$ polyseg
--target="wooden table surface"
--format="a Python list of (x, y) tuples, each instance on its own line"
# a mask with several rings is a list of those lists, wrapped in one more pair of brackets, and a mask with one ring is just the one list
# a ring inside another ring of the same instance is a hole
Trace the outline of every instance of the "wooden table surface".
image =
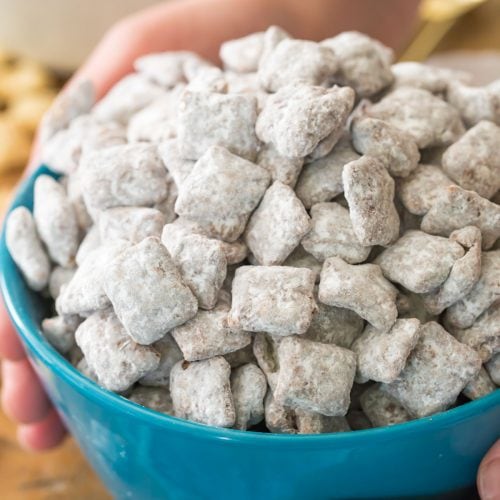
[[(20, 449), (15, 438), (15, 426), (0, 412), (0, 498), (8, 500), (56, 500), (60, 499), (83, 500), (108, 500), (109, 496), (95, 474), (87, 463), (73, 440), (69, 437), (62, 446), (56, 450), (40, 454), (31, 454)], [(491, 0), (487, 4), (465, 17), (443, 41), (439, 46), (439, 50), (470, 49), (500, 49), (500, 0)], [(18, 173), (0, 175), (0, 214), (6, 206), (11, 191), (17, 180)]]

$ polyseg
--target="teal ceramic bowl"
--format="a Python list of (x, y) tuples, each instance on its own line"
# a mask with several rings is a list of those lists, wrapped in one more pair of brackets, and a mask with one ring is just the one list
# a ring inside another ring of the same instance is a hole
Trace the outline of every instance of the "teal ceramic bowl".
[[(150, 499), (245, 499), (276, 500), (433, 497), (438, 498), (470, 498), (479, 462), (489, 448), (500, 436), (500, 390), (479, 400), (431, 417), (387, 428), (326, 435), (295, 436), (264, 434), (206, 427), (150, 411), (99, 387), (78, 372), (45, 341), (39, 329), (39, 324), (46, 311), (46, 303), (26, 287), (6, 248), (3, 234), (0, 244), (1, 288), (8, 311), (20, 335), (32, 362), (54, 404), (91, 464), (115, 498)], [(19, 189), (12, 207), (23, 205), (31, 209), (34, 178), (48, 170), (42, 167)]]

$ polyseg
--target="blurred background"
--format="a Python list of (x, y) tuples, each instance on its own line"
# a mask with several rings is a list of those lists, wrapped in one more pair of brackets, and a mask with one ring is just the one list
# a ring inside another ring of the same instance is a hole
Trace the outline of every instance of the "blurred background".
[[(28, 159), (37, 124), (59, 90), (74, 69), (82, 62), (105, 31), (113, 22), (127, 14), (156, 2), (152, 0), (46, 0), (0, 0), (0, 215), (6, 207), (13, 188), (18, 181)], [(500, 77), (500, 0), (423, 0), (420, 6), (420, 20), (408, 46), (399, 48), (398, 57), (403, 60), (428, 60), (432, 64), (471, 71), (478, 85)], [(22, 451), (16, 443), (14, 427), (0, 411), (0, 497), (8, 499), (90, 499), (97, 500), (109, 498), (71, 439), (58, 449), (41, 455), (34, 455)], [(53, 32), (58, 36), (46, 36)]]

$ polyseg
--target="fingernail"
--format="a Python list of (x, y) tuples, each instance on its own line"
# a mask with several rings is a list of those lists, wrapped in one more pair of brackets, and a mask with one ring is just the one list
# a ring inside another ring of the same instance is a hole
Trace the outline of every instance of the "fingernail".
[(482, 500), (500, 500), (500, 458), (495, 458), (495, 459), (487, 463), (483, 468), (481, 472), (479, 484), (480, 494)]

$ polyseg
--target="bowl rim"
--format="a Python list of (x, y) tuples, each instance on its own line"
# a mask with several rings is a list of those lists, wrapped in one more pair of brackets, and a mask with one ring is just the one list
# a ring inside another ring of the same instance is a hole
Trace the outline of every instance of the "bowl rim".
[[(176, 432), (188, 433), (206, 439), (265, 446), (271, 443), (291, 447), (309, 445), (316, 447), (349, 446), (362, 445), (371, 438), (373, 443), (386, 443), (388, 439), (400, 439), (405, 436), (417, 433), (452, 427), (457, 424), (500, 404), (500, 389), (488, 395), (455, 408), (430, 416), (391, 426), (337, 433), (300, 435), (251, 432), (210, 426), (185, 420), (146, 408), (101, 387), (83, 375), (50, 345), (45, 339), (34, 319), (28, 315), (21, 302), (22, 289), (21, 284), (21, 275), (7, 250), (5, 238), (5, 217), (0, 240), (0, 288), (8, 314), (22, 339), (34, 356), (38, 358), (66, 383), (86, 397), (101, 405), (120, 411), (151, 424)], [(42, 165), (27, 178), (16, 191), (7, 213), (19, 206), (26, 206), (31, 212), (33, 183), (38, 176), (44, 174), (56, 176), (51, 170)]]

